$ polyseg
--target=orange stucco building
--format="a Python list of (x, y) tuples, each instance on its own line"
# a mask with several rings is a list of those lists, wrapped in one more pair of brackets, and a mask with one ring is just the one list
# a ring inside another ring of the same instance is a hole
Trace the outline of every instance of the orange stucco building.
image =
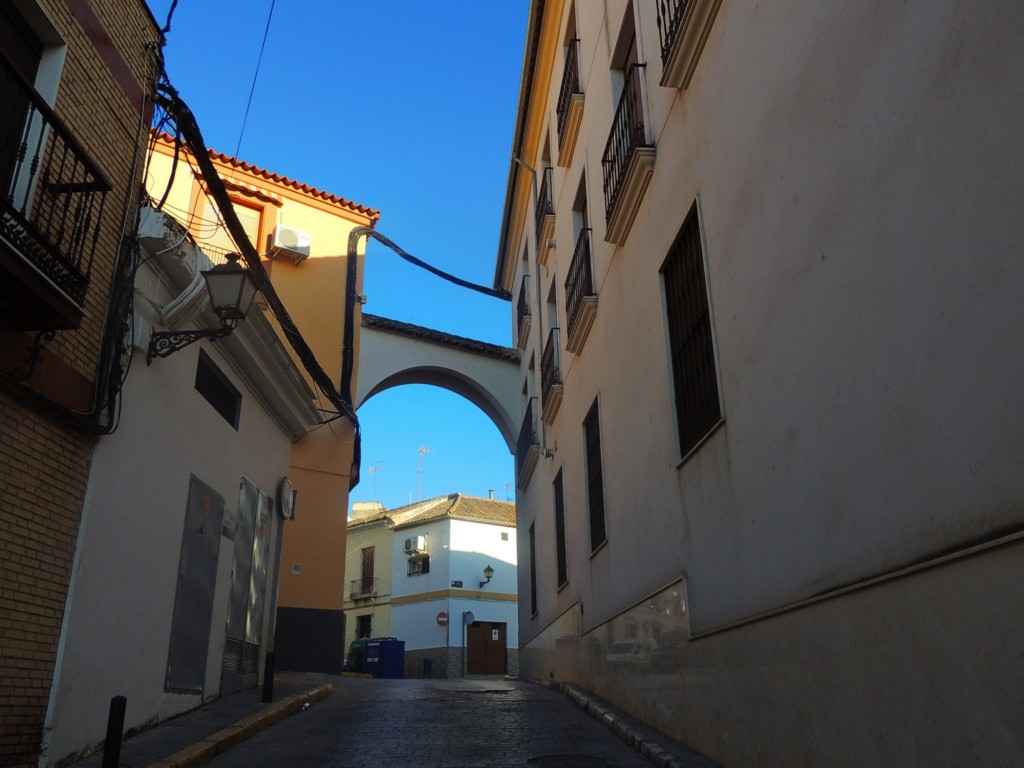
[[(235, 211), (271, 277), (274, 288), (323, 370), (349, 401), (357, 380), (354, 362), (347, 383), (342, 375), (347, 313), (352, 313), (351, 360), (357, 361), (361, 304), (350, 299), (361, 294), (365, 245), (361, 239), (352, 271), (347, 256), (349, 234), (356, 227), (374, 227), (381, 216), (376, 210), (212, 150), (209, 156), (229, 192)], [(293, 444), (289, 479), (295, 491), (295, 517), (286, 524), (280, 555), (280, 576), (274, 650), (278, 669), (340, 672), (344, 653), (344, 559), (349, 488), (358, 480), (357, 425), (348, 417), (324, 414), (329, 423)], [(200, 247), (216, 261), (219, 254), (237, 250), (226, 230), (200, 176), (190, 171), (187, 154), (179, 156), (171, 187), (167, 188), (175, 158), (175, 140), (163, 134), (154, 137), (154, 149), (147, 178), (147, 188), (154, 201), (163, 200), (163, 209), (183, 222)]]

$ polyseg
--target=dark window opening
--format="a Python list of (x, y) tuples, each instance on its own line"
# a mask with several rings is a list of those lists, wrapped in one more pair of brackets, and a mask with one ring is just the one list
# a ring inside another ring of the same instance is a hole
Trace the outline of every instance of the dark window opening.
[(240, 393), (204, 351), (200, 350), (195, 381), (195, 388), (236, 431), (239, 426), (240, 409), (242, 398)]
[(536, 557), (535, 534), (535, 529), (532, 523), (528, 531), (529, 545), (529, 567), (530, 589), (530, 599), (531, 615), (535, 615), (538, 613), (537, 598)]
[(554, 494), (554, 510), (556, 541), (557, 586), (561, 586), (567, 582), (566, 539), (562, 471), (560, 469), (553, 482)]
[(429, 573), (430, 567), (430, 556), (425, 554), (411, 557), (408, 562), (408, 575), (411, 576)]
[(372, 627), (372, 615), (362, 615), (356, 617), (356, 638), (367, 638), (371, 637)]
[(669, 252), (661, 271), (664, 281), (679, 446), (682, 457), (688, 454), (721, 419), (721, 409), (713, 344), (706, 278), (697, 209), (693, 206)]
[(606, 531), (603, 490), (603, 479), (598, 402), (595, 400), (584, 422), (584, 433), (591, 546), (592, 552), (607, 540)]

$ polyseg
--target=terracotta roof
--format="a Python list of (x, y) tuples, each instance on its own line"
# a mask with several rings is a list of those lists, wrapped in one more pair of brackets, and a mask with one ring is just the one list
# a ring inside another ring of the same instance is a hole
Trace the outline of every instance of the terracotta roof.
[(350, 520), (347, 526), (351, 527), (388, 518), (393, 521), (395, 529), (403, 528), (446, 517), (454, 519), (510, 526), (516, 526), (515, 503), (454, 493), (446, 496), (442, 496), (389, 510), (382, 514), (356, 520)]
[[(292, 179), (222, 153), (210, 149), (208, 151), (211, 158), (243, 171), (249, 174), (290, 187), (310, 196), (318, 198), (330, 203), (336, 204), (367, 216), (376, 224), (382, 214), (377, 210), (354, 202)], [(166, 133), (162, 132), (157, 135), (157, 139), (166, 144), (174, 145), (174, 138)]]
[(520, 362), (520, 353), (518, 349), (505, 347), (447, 333), (370, 314), (362, 313), (362, 327), (383, 331), (465, 351), (484, 356), (516, 363)]

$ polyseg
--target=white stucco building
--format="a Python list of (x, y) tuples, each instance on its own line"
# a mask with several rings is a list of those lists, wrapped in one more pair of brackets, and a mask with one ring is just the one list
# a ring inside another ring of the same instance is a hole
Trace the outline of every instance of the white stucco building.
[(218, 696), (256, 685), (273, 638), (280, 552), (290, 497), (280, 496), (293, 446), (322, 421), (312, 392), (263, 311), (256, 305), (228, 338), (199, 341), (146, 365), (150, 326), (173, 326), (182, 331), (219, 326), (198, 273), (212, 266), (204, 253), (186, 240), (182, 226), (164, 214), (145, 207), (140, 231), (141, 265), (136, 280), (137, 332), (130, 375), (123, 391), (119, 430), (97, 443), (74, 561), (44, 745), (44, 766), (99, 747), (105, 735), (108, 705), (113, 696), (127, 697), (126, 729), (135, 729), (170, 718)]
[(378, 505), (359, 505), (350, 521), (346, 573), (351, 588), (346, 606), (350, 640), (360, 637), (393, 636), (405, 642), (405, 677), (460, 677), (466, 674), (516, 674), (518, 667), (517, 640), (517, 559), (514, 503), (457, 494), (427, 500), (389, 511)]
[(520, 670), (524, 677), (573, 681), (728, 766), (1015, 764), (1024, 762), (1024, 713), (1015, 683), (1024, 673), (1018, 645), (1024, 564), (1024, 452), (1020, 331), (1024, 324), (1024, 146), (1018, 133), (1024, 114), (1024, 15), (1018, 3), (903, 3), (533, 0), (495, 282), (518, 297), (513, 317), (526, 411), (517, 451), (517, 512), (520, 537)]

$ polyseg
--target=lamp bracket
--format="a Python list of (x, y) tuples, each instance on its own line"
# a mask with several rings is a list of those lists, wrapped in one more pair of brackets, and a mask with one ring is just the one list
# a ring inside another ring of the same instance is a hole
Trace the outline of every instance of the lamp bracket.
[(152, 332), (147, 350), (146, 362), (148, 367), (155, 357), (165, 358), (191, 344), (202, 339), (209, 339), (213, 340), (225, 337), (231, 334), (235, 328), (234, 324), (225, 324), (221, 328), (206, 330)]

